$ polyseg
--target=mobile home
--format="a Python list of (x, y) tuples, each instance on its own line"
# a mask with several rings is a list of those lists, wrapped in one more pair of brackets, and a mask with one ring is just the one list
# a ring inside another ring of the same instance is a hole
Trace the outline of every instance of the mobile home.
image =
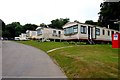
[(49, 40), (55, 40), (53, 41), (57, 40), (61, 41), (63, 38), (63, 30), (59, 29), (48, 28), (38, 27), (37, 29), (36, 27), (37, 35), (37, 39), (44, 41)]
[(36, 39), (37, 37), (37, 31), (27, 30), (26, 33), (27, 38), (30, 39)]
[(14, 40), (20, 40), (20, 37), (15, 37)]
[(71, 41), (69, 40), (76, 41), (87, 41), (91, 43), (92, 45), (92, 43), (100, 41), (100, 42), (104, 41), (105, 42), (111, 42), (112, 38), (112, 34), (117, 33), (115, 32), (119, 32), (117, 30), (109, 29), (110, 28), (100, 27), (95, 25), (91, 25), (82, 23), (72, 22), (70, 22), (68, 23), (63, 26), (64, 34), (64, 40)]
[(19, 34), (19, 39), (22, 40), (29, 40), (27, 38), (27, 34), (23, 33), (22, 32), (20, 36)]

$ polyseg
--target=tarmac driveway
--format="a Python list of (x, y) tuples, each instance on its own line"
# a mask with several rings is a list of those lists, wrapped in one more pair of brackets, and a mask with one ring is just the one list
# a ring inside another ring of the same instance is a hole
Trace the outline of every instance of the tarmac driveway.
[(2, 77), (5, 78), (66, 78), (66, 77), (62, 71), (60, 69), (51, 59), (46, 53), (38, 49), (31, 46), (29, 46), (22, 44), (10, 41), (3, 41), (2, 44)]

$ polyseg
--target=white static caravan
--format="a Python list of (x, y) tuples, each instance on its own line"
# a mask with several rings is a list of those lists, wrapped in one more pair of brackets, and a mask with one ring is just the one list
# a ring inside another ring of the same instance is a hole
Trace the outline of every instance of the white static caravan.
[(96, 26), (96, 36), (95, 40), (98, 41), (107, 41), (111, 42), (112, 40), (112, 34), (119, 32), (119, 31), (111, 29), (104, 27), (100, 27)]
[[(69, 22), (63, 26), (64, 32), (64, 39), (67, 40), (87, 40), (88, 38), (88, 36), (87, 33), (88, 35), (87, 30), (87, 25), (81, 25), (80, 23), (74, 22)], [(89, 35), (89, 37), (90, 37), (90, 36)]]
[(37, 31), (27, 30), (26, 33), (28, 39), (36, 39), (37, 37)]
[(70, 22), (68, 23), (63, 26), (64, 32), (64, 40), (73, 40), (71, 41), (75, 40), (92, 42), (95, 41), (95, 42), (98, 41), (104, 41), (111, 42), (112, 36), (110, 36), (114, 33), (118, 32), (118, 31), (110, 29), (97, 26), (93, 25), (86, 24), (74, 22)]
[(20, 37), (15, 37), (14, 40), (20, 40)]
[(27, 38), (27, 34), (23, 33), (22, 32), (20, 36), (19, 34), (20, 40), (29, 40)]
[(37, 39), (39, 39), (43, 41), (50, 40), (60, 40), (60, 42), (63, 38), (63, 30), (59, 29), (48, 28), (38, 27), (37, 29), (36, 27), (37, 35)]

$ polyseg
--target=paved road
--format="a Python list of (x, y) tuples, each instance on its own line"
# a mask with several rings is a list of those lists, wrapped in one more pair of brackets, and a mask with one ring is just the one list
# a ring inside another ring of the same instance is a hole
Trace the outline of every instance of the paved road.
[(57, 65), (55, 64), (54, 63), (48, 55), (44, 52), (40, 50), (33, 47), (18, 43), (9, 41), (3, 41), (3, 47), (2, 51), (3, 49), (2, 60), (2, 76), (5, 78), (24, 78), (22, 77), (27, 78), (66, 78), (66, 77)]

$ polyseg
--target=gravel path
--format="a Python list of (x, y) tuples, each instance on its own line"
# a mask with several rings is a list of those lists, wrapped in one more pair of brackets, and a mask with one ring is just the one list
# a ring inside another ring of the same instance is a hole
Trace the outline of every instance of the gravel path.
[(65, 48), (69, 48), (74, 46), (67, 46), (65, 47), (61, 47), (49, 50), (49, 51), (46, 52), (48, 53), (53, 52), (53, 51)]

